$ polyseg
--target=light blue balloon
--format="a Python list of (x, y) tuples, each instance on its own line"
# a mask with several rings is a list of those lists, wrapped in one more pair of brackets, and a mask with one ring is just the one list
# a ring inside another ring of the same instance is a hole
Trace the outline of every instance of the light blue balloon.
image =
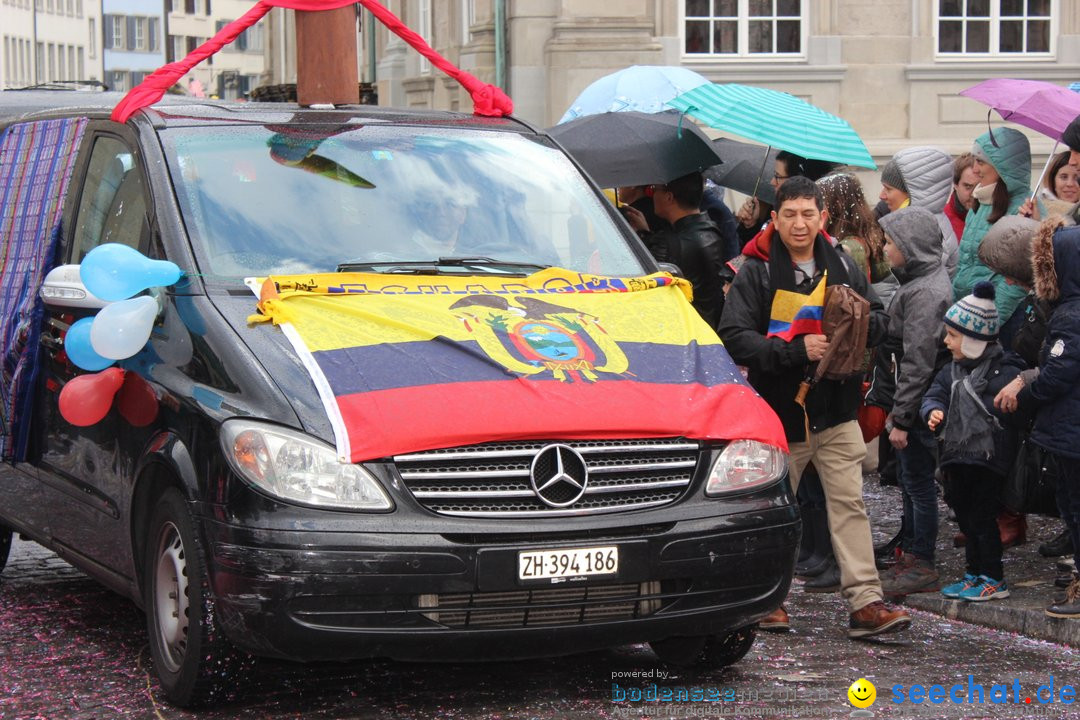
[(80, 265), (81, 280), (89, 292), (101, 299), (112, 302), (128, 299), (148, 288), (172, 285), (180, 279), (182, 271), (176, 264), (168, 261), (150, 259), (134, 249), (120, 243), (106, 243), (95, 248), (88, 253)]
[(112, 365), (114, 361), (99, 354), (93, 349), (90, 337), (90, 332), (94, 317), (85, 317), (72, 324), (64, 338), (64, 349), (71, 362), (83, 370), (94, 372), (102, 370)]

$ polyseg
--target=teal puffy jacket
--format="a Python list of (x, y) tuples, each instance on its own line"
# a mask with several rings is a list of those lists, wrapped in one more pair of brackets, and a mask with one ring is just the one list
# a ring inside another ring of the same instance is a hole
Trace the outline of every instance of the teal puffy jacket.
[[(990, 280), (995, 285), (997, 310), (1002, 324), (1007, 321), (1027, 292), (1022, 287), (1006, 284), (1004, 276), (997, 274), (979, 261), (978, 254), (979, 245), (992, 224), (987, 220), (992, 211), (992, 205), (979, 205), (968, 213), (959, 249), (957, 271), (952, 283), (957, 300), (972, 293), (975, 283), (981, 280)], [(985, 133), (975, 140), (990, 160), (1009, 193), (1009, 205), (1007, 214), (1014, 214), (1030, 194), (1031, 163), (1030, 146), (1027, 137), (1016, 129), (1001, 127), (992, 131), (996, 146), (991, 140), (991, 132)]]

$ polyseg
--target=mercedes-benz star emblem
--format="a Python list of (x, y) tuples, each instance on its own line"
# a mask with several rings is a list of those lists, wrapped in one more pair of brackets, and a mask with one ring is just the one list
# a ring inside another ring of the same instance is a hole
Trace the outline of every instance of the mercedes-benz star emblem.
[(540, 500), (550, 507), (563, 508), (571, 505), (579, 500), (585, 492), (588, 481), (588, 471), (585, 461), (577, 451), (565, 444), (551, 444), (540, 449), (534, 457), (530, 469), (530, 478), (532, 489)]

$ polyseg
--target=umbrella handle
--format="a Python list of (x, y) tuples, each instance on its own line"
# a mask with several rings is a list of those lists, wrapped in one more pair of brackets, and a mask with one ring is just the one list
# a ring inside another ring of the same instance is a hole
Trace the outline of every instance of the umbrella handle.
[(805, 401), (808, 393), (811, 388), (811, 382), (807, 380), (803, 380), (800, 384), (794, 401), (799, 405), (805, 407)]
[(766, 152), (763, 159), (759, 174), (755, 180), (754, 190), (751, 197), (757, 197), (758, 188), (760, 184), (771, 149), (771, 145), (766, 147)]
[(1049, 167), (1052, 162), (1057, 150), (1060, 141), (1056, 140), (1053, 148), (1036, 183), (1030, 200), (1034, 202), (1036, 196), (1039, 188), (1043, 183), (1045, 177)]

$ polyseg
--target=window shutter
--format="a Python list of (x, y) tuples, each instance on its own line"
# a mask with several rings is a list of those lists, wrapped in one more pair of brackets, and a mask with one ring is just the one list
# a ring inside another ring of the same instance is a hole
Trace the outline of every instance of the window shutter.
[(155, 17), (151, 17), (148, 21), (148, 31), (147, 44), (149, 52), (157, 52), (159, 45), (158, 35), (159, 27), (159, 19)]
[(112, 15), (105, 15), (103, 20), (104, 38), (104, 47), (110, 50), (113, 46), (113, 28)]
[(137, 19), (128, 15), (126, 26), (126, 48), (129, 50), (135, 50), (136, 20)]

